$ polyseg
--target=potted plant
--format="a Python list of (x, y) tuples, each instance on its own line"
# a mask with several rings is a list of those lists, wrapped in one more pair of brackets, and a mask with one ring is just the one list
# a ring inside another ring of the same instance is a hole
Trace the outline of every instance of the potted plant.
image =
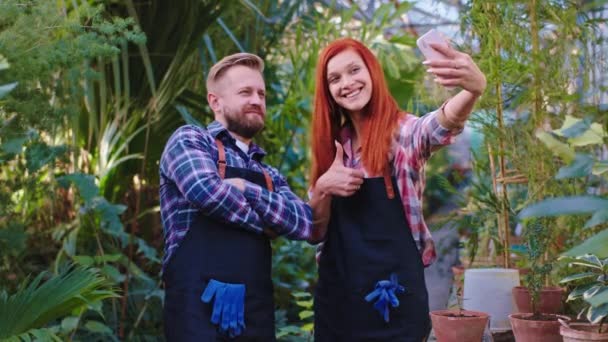
[[(531, 271), (526, 276), (530, 300), (530, 311), (525, 313), (515, 313), (508, 316), (510, 320), (515, 338), (519, 342), (552, 341), (559, 342), (563, 341), (560, 334), (560, 323), (557, 319), (570, 320), (565, 316), (561, 316), (554, 314), (544, 313), (540, 311), (539, 300), (541, 291), (545, 280), (552, 268), (550, 263), (545, 263), (544, 257), (551, 234), (545, 225), (547, 219), (534, 219), (526, 221), (526, 231), (525, 235)], [(514, 287), (513, 292), (514, 296), (519, 292), (518, 288)], [(559, 299), (561, 306), (561, 293)]]
[(524, 280), (527, 286), (515, 286), (512, 291), (518, 313), (553, 314), (561, 313), (563, 307), (562, 302), (563, 288), (556, 286), (543, 286), (547, 277), (552, 269), (551, 263), (547, 263), (544, 256), (547, 249), (551, 235), (548, 229), (538, 220), (534, 220), (527, 227), (524, 234), (524, 238), (527, 246), (526, 251), (530, 264), (531, 271), (524, 276)]
[(608, 258), (603, 260), (592, 254), (586, 254), (581, 256), (564, 258), (569, 262), (569, 266), (578, 266), (582, 268), (580, 273), (575, 274), (568, 276), (559, 282), (563, 284), (576, 283), (576, 285), (569, 294), (567, 301), (582, 301), (583, 307), (578, 316), (579, 319), (586, 318), (588, 322), (565, 323), (559, 330), (565, 342), (608, 341), (608, 325), (606, 319), (608, 316)]
[(463, 298), (461, 288), (456, 292), (458, 305), (457, 310), (435, 310), (430, 313), (434, 333), (438, 342), (451, 342), (468, 341), (473, 342), (482, 341), (484, 331), (489, 319), (489, 315), (483, 312), (466, 310), (462, 309), (462, 304)]

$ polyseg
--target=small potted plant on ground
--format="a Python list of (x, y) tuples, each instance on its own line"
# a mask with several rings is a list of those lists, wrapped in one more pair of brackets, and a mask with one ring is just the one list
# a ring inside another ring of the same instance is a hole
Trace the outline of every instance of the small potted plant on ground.
[(563, 288), (556, 286), (544, 286), (544, 281), (552, 270), (552, 265), (545, 260), (543, 263), (544, 254), (547, 249), (551, 235), (548, 228), (537, 220), (528, 225), (524, 235), (524, 239), (527, 246), (525, 249), (533, 271), (525, 274), (524, 280), (527, 286), (515, 286), (512, 291), (518, 313), (532, 313), (555, 314), (561, 313), (563, 308)]
[(550, 234), (542, 219), (536, 219), (527, 221), (525, 237), (529, 255), (531, 272), (526, 275), (526, 278), (531, 299), (531, 311), (527, 313), (517, 313), (509, 315), (515, 338), (517, 342), (535, 342), (539, 341), (548, 342), (561, 342), (562, 338), (559, 332), (560, 326), (559, 318), (567, 322), (569, 317), (545, 313), (541, 312), (538, 303), (545, 279), (551, 270), (551, 264), (543, 264), (543, 257), (548, 245)]
[(483, 334), (489, 318), (488, 314), (482, 312), (466, 310), (462, 309), (462, 303), (463, 299), (461, 287), (457, 292), (458, 309), (448, 310), (435, 310), (430, 313), (434, 333), (438, 342), (458, 342), (463, 341), (478, 342), (482, 341)]
[(564, 342), (585, 342), (589, 341), (600, 342), (598, 341), (608, 342), (608, 326), (606, 319), (608, 316), (608, 259), (601, 260), (596, 256), (591, 254), (587, 254), (573, 258), (565, 258), (569, 262), (569, 266), (578, 266), (582, 267), (581, 272), (567, 277), (561, 280), (562, 284), (575, 283), (577, 285), (569, 294), (567, 301), (582, 300), (584, 306), (578, 316), (579, 319), (586, 318), (589, 322), (575, 322), (571, 323), (565, 322), (560, 329)]

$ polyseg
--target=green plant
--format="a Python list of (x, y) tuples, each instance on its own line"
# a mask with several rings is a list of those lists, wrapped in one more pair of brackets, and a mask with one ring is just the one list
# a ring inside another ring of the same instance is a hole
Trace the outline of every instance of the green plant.
[[(577, 48), (595, 44), (603, 38), (596, 39), (598, 22), (606, 22), (603, 18), (593, 17), (597, 3), (591, 3), (581, 6), (571, 1), (534, 1), (506, 0), (498, 2), (487, 2), (469, 1), (462, 22), (462, 32), (479, 40), (479, 53), (475, 56), (481, 69), (486, 72), (489, 86), (479, 105), (485, 119), (480, 121), (486, 144), (493, 150), (491, 158), (498, 159), (496, 168), (491, 176), (497, 181), (491, 188), (498, 193), (501, 207), (498, 223), (505, 266), (510, 264), (509, 236), (513, 225), (508, 213), (550, 197), (561, 196), (584, 191), (586, 185), (582, 182), (566, 185), (553, 177), (560, 165), (550, 152), (547, 146), (540, 144), (536, 132), (563, 119), (569, 112), (583, 117), (592, 112), (599, 112), (599, 102), (589, 107), (587, 93), (599, 86), (597, 82), (577, 82), (594, 76), (595, 71), (592, 51)], [(549, 219), (545, 226), (554, 237), (560, 234), (577, 235), (570, 226), (562, 225), (557, 219)], [(511, 200), (512, 188), (524, 185), (527, 197), (523, 204)], [(559, 253), (561, 247), (551, 245), (551, 252)], [(570, 87), (576, 82), (577, 88)]]
[[(589, 120), (575, 118), (567, 116), (561, 128), (550, 132), (537, 132), (540, 140), (550, 148), (552, 152), (562, 160), (565, 165), (560, 168), (555, 177), (560, 180), (571, 181), (581, 178), (586, 181), (582, 183), (588, 187), (595, 182), (597, 184), (608, 181), (608, 162), (599, 159), (596, 153), (602, 149), (608, 136), (600, 125)], [(565, 196), (548, 199), (538, 202), (527, 207), (519, 214), (519, 218), (561, 216), (569, 215), (592, 214), (591, 218), (584, 224), (581, 235), (587, 239), (565, 252), (565, 255), (574, 256), (589, 253), (594, 254), (601, 258), (608, 258), (608, 230), (604, 229), (608, 220), (608, 198), (604, 196), (592, 196), (580, 195), (578, 196)]]
[(301, 325), (289, 324), (285, 324), (286, 319), (277, 319), (277, 339), (282, 340), (286, 340), (294, 342), (305, 341), (312, 341), (313, 335), (312, 333), (314, 325), (312, 318), (314, 314), (313, 309), (313, 300), (311, 294), (307, 292), (296, 292), (291, 294), (294, 299), (295, 297), (295, 303), (300, 309), (298, 316), (302, 324)]
[(577, 266), (581, 273), (570, 275), (562, 279), (559, 283), (566, 284), (570, 284), (574, 283), (576, 285), (568, 295), (567, 301), (582, 300), (584, 303), (584, 307), (578, 315), (579, 319), (585, 316), (589, 322), (599, 325), (598, 332), (602, 332), (602, 324), (604, 324), (608, 315), (608, 258), (602, 260), (593, 254), (587, 254), (579, 256), (562, 258), (570, 267)]
[(40, 274), (30, 282), (29, 280), (24, 281), (16, 292), (10, 295), (4, 291), (0, 292), (0, 341), (30, 341), (32, 336), (37, 339), (61, 341), (57, 335), (60, 330), (58, 326), (48, 327), (46, 326), (58, 319), (74, 313), (79, 319), (89, 308), (100, 313), (101, 301), (107, 298), (117, 297), (109, 282), (102, 277), (97, 270), (78, 267), (67, 267), (55, 275), (49, 275), (46, 271)]
[(530, 293), (532, 312), (536, 318), (542, 314), (538, 309), (538, 304), (541, 291), (545, 283), (546, 278), (550, 273), (552, 269), (552, 263), (546, 261), (546, 254), (551, 236), (551, 232), (549, 228), (545, 226), (547, 220), (537, 219), (532, 219), (525, 222), (525, 227), (524, 238), (526, 242), (526, 251), (530, 270), (525, 276), (525, 282)]

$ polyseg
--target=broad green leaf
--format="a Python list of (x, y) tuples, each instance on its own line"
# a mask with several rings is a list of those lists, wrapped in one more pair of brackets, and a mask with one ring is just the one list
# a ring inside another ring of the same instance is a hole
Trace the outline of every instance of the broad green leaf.
[(600, 197), (586, 196), (575, 196), (571, 197), (564, 197), (547, 199), (529, 206), (522, 210), (518, 216), (520, 219), (534, 217), (545, 217), (578, 214), (584, 214), (593, 213), (599, 210), (603, 210), (608, 208), (608, 200)]
[(66, 187), (70, 184), (74, 184), (78, 190), (80, 195), (86, 203), (92, 199), (99, 194), (99, 190), (95, 182), (95, 178), (94, 176), (81, 173), (74, 173), (63, 176), (57, 178), (57, 180), (61, 186)]
[(67, 333), (73, 331), (77, 326), (79, 322), (79, 318), (77, 317), (71, 316), (63, 319), (61, 323), (61, 329), (63, 333)]
[(586, 291), (590, 289), (592, 287), (598, 285), (602, 285), (598, 282), (592, 282), (594, 283), (578, 286), (573, 290), (569, 293), (567, 300), (568, 301), (574, 300), (578, 298), (582, 298), (582, 297)]
[(536, 137), (548, 147), (553, 153), (561, 158), (564, 162), (569, 163), (574, 159), (575, 153), (573, 149), (567, 144), (562, 142), (555, 138), (549, 133), (542, 131), (536, 132)]
[(105, 198), (98, 196), (91, 199), (90, 204), (91, 208), (99, 214), (101, 219), (101, 229), (107, 233), (120, 238), (125, 238), (124, 233), (123, 225), (120, 219), (120, 215), (126, 210), (126, 206), (109, 203)]
[(106, 254), (102, 255), (96, 256), (94, 258), (96, 263), (99, 264), (106, 262), (115, 262), (119, 260), (123, 257), (123, 254)]
[(415, 44), (415, 40), (412, 36), (405, 34), (401, 35), (396, 35), (389, 38), (389, 42), (403, 45), (412, 46)]
[(608, 162), (606, 161), (596, 161), (595, 165), (593, 166), (592, 173), (599, 176), (608, 171)]
[(64, 146), (50, 146), (43, 142), (39, 141), (33, 143), (27, 147), (25, 157), (26, 155), (26, 166), (29, 172), (35, 172), (44, 166), (54, 161), (56, 157), (63, 155), (68, 149)]
[(6, 337), (25, 333), (32, 329), (37, 329), (66, 316), (80, 308), (86, 307), (87, 303), (91, 303), (116, 296), (114, 292), (110, 291), (110, 284), (94, 270), (79, 267), (63, 269), (58, 275), (52, 275), (45, 282), (41, 281), (50, 274), (46, 272), (41, 273), (33, 280), (26, 280), (15, 293), (8, 295), (0, 295), (0, 339)]
[(608, 316), (608, 304), (604, 304), (597, 307), (590, 307), (588, 313), (587, 318), (591, 323), (596, 324), (600, 323), (600, 321), (604, 318)]
[(561, 279), (559, 283), (562, 284), (570, 282), (575, 280), (584, 279), (596, 276), (596, 273), (592, 272), (585, 272), (587, 273), (582, 273), (569, 276), (565, 277), (566, 278)]
[(94, 258), (90, 256), (83, 255), (79, 255), (77, 256), (73, 256), (73, 260), (78, 264), (84, 266), (90, 266), (94, 264), (95, 262)]
[(17, 255), (25, 250), (28, 234), (26, 233), (23, 225), (15, 223), (9, 223), (8, 227), (0, 229), (0, 247), (3, 253), (11, 254), (12, 255)]
[(553, 130), (553, 134), (554, 133), (560, 136), (564, 136), (565, 137), (564, 131), (565, 131), (578, 124), (583, 120), (579, 118), (576, 118), (570, 115), (566, 115), (562, 124), (562, 127), (558, 129)]
[(608, 304), (608, 286), (602, 286), (600, 289), (594, 292), (590, 292), (588, 293), (586, 292), (583, 298), (590, 304), (594, 307), (597, 307), (601, 305)]
[(14, 89), (18, 84), (18, 82), (15, 82), (7, 84), (3, 85), (0, 85), (0, 99), (2, 99), (4, 97)]
[(295, 292), (291, 294), (291, 295), (296, 298), (307, 298), (311, 297), (311, 294), (307, 292)]
[(307, 300), (309, 301), (296, 301), (296, 304), (301, 307), (307, 308), (311, 308), (313, 304), (313, 301), (311, 300)]
[(604, 286), (602, 285), (604, 284), (598, 284), (589, 288), (583, 295), (583, 299), (588, 300), (586, 299), (590, 298), (595, 295), (600, 291), (601, 291)]
[(302, 321), (303, 320), (307, 318), (312, 317), (314, 314), (314, 312), (310, 310), (304, 310), (300, 312), (299, 313), (299, 317)]
[(576, 256), (588, 253), (593, 254), (601, 258), (604, 258), (608, 257), (608, 229), (606, 229), (589, 238), (582, 243), (572, 248), (563, 254), (565, 255), (570, 256)]
[(592, 254), (584, 254), (586, 255), (577, 256), (575, 260), (580, 261), (586, 262), (589, 266), (595, 267), (593, 268), (598, 268), (601, 270), (603, 265), (602, 264), (601, 260), (596, 256)]
[(308, 324), (304, 324), (301, 329), (304, 331), (309, 332), (311, 332), (312, 331), (314, 327), (314, 323), (306, 323)]
[(608, 209), (604, 210), (601, 210), (594, 213), (591, 219), (586, 222), (584, 228), (588, 228), (596, 226), (603, 223), (608, 222)]
[(393, 78), (398, 78), (400, 73), (399, 72), (399, 68), (398, 66), (392, 58), (388, 57), (384, 59), (384, 64), (389, 76)]
[(23, 145), (30, 139), (27, 137), (20, 137), (18, 138), (14, 138), (3, 143), (1, 147), (3, 151), (7, 153), (20, 154), (23, 149)]
[(569, 143), (573, 146), (577, 147), (591, 145), (599, 145), (603, 144), (603, 139), (607, 136), (603, 129), (601, 125), (597, 123), (593, 123), (590, 129), (580, 136), (575, 138), (569, 139)]
[(108, 277), (110, 279), (114, 281), (114, 283), (119, 283), (123, 282), (126, 278), (126, 276), (122, 274), (121, 273), (117, 268), (111, 265), (107, 264), (101, 268), (102, 273)]
[(137, 241), (138, 245), (138, 249), (137, 251), (138, 253), (142, 253), (147, 259), (156, 263), (160, 263), (160, 261), (157, 257), (157, 253), (156, 249), (148, 245), (148, 244), (144, 239), (138, 238)]
[(8, 69), (10, 66), (9, 62), (8, 61), (4, 56), (0, 55), (0, 71)]
[(280, 327), (276, 337), (279, 339), (286, 336), (291, 335), (297, 335), (301, 333), (301, 329), (298, 327), (293, 325), (289, 325), (284, 327)]
[(561, 131), (561, 135), (567, 138), (574, 138), (580, 136), (587, 131), (590, 127), (592, 123), (591, 119), (587, 118), (580, 120), (574, 124), (569, 127), (562, 130)]
[(575, 160), (569, 165), (560, 168), (555, 178), (558, 179), (562, 179), (575, 178), (587, 176), (591, 173), (594, 163), (594, 158), (587, 154), (581, 154), (577, 153), (575, 156)]
[(96, 321), (88, 321), (84, 326), (84, 328), (92, 332), (97, 333), (105, 334), (109, 335), (113, 334), (113, 330), (106, 325), (100, 322)]

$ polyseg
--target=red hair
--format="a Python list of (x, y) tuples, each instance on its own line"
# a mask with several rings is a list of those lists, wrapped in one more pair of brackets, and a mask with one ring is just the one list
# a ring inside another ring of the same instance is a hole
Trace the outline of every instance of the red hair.
[(312, 122), (312, 159), (311, 182), (313, 186), (321, 175), (327, 171), (334, 160), (336, 151), (334, 141), (338, 139), (343, 117), (346, 113), (335, 101), (330, 93), (327, 78), (327, 63), (336, 55), (346, 50), (352, 50), (360, 55), (369, 71), (372, 82), (372, 93), (371, 98), (364, 110), (363, 132), (361, 133), (362, 159), (365, 169), (373, 175), (380, 174), (387, 165), (393, 133), (398, 123), (401, 113), (396, 101), (390, 93), (384, 75), (383, 70), (374, 54), (363, 43), (350, 38), (343, 38), (334, 41), (322, 50), (318, 60), (316, 74), (316, 84)]

